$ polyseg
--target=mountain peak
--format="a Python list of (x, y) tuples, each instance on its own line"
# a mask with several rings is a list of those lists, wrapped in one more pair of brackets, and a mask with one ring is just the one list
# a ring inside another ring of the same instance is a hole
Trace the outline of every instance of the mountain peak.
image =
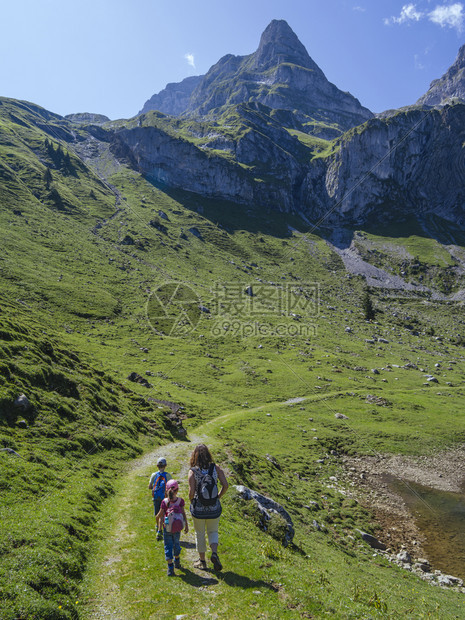
[(307, 132), (316, 130), (318, 134), (333, 138), (342, 131), (364, 122), (372, 117), (372, 112), (361, 106), (359, 101), (349, 93), (343, 93), (327, 80), (323, 72), (311, 58), (304, 46), (285, 20), (272, 20), (262, 34), (259, 45), (255, 52), (245, 56), (226, 55), (210, 68), (206, 75), (194, 82), (171, 85), (147, 102), (143, 111), (156, 108), (169, 114), (181, 114), (201, 117), (229, 106), (253, 102), (262, 104), (272, 110), (283, 110), (292, 111), (292, 126)]
[(292, 29), (285, 20), (272, 20), (262, 34), (258, 48), (254, 55), (254, 68), (258, 68), (264, 70), (282, 63), (291, 63), (323, 73), (310, 57), (306, 49)]
[(300, 43), (297, 36), (289, 25), (285, 20), (281, 20), (273, 19), (262, 33), (261, 37), (260, 46), (270, 41), (284, 40), (288, 40), (291, 45), (295, 45), (296, 43)]
[(465, 102), (465, 44), (459, 50), (458, 54), (455, 61), (441, 78), (434, 80), (431, 84), (429, 89), (417, 102), (417, 104), (436, 106), (441, 106), (447, 104), (452, 99), (458, 99)]

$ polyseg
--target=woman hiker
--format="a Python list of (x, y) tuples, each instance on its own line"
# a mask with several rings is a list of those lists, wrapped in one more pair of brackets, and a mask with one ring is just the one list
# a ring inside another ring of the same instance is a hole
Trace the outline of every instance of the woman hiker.
[[(205, 534), (206, 532), (212, 552), (210, 558), (216, 571), (220, 571), (222, 567), (217, 551), (218, 547), (218, 531), (219, 521), (222, 509), (220, 499), (226, 492), (228, 488), (228, 483), (222, 469), (214, 463), (210, 451), (204, 444), (199, 444), (192, 452), (188, 477), (189, 485), (189, 498), (191, 502), (190, 508), (196, 535), (196, 547), (200, 558), (194, 563), (194, 567), (205, 570), (207, 566), (205, 556), (207, 549)], [(221, 487), (219, 493), (217, 483), (219, 479)]]

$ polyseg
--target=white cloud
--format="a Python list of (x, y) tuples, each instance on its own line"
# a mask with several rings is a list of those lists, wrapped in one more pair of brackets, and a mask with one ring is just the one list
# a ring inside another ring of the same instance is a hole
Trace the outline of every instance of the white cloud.
[(353, 9), (354, 11), (361, 12), (365, 12), (366, 10), (367, 9), (361, 6), (354, 6)]
[(187, 61), (189, 65), (190, 66), (195, 69), (196, 68), (195, 65), (194, 55), (191, 53), (186, 53), (184, 57)]
[(425, 69), (425, 65), (421, 62), (421, 58), (419, 54), (415, 54), (414, 57), (414, 66), (416, 70), (421, 70)]
[(455, 28), (460, 31), (462, 30), (464, 18), (464, 6), (460, 3), (454, 3), (456, 4), (448, 5), (436, 6), (435, 9), (428, 14), (428, 18), (430, 21), (443, 27)]
[(385, 25), (410, 23), (419, 21), (423, 19), (427, 19), (433, 23), (443, 27), (455, 28), (459, 31), (462, 30), (465, 18), (464, 5), (460, 2), (448, 5), (437, 5), (431, 12), (425, 12), (417, 8), (416, 4), (410, 3), (403, 6), (398, 17), (394, 16), (383, 20)]
[(418, 21), (422, 18), (424, 14), (420, 11), (417, 10), (416, 5), (411, 3), (403, 6), (399, 17), (384, 18), (384, 23), (387, 25), (391, 23), (401, 24), (407, 22)]

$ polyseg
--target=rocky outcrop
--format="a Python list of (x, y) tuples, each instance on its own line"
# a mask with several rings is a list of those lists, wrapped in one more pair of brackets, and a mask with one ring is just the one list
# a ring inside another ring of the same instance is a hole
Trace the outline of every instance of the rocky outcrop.
[(294, 208), (292, 186), (300, 172), (300, 167), (291, 154), (259, 132), (247, 132), (234, 146), (238, 162), (251, 164), (256, 160), (269, 174), (274, 172), (274, 180), (270, 175), (266, 184), (257, 179), (256, 171), (249, 172), (237, 163), (201, 148), (186, 140), (174, 137), (156, 127), (135, 127), (118, 131), (114, 136), (112, 150), (117, 156), (126, 160), (153, 182), (211, 197), (217, 197), (239, 203), (265, 205), (270, 205), (279, 210), (290, 211)]
[(207, 196), (219, 196), (238, 202), (247, 202), (253, 200), (253, 189), (238, 165), (230, 164), (219, 157), (212, 157), (190, 142), (172, 137), (158, 128), (149, 127), (122, 130), (117, 134), (112, 148), (120, 156), (124, 153), (134, 166), (151, 180), (171, 187), (180, 188)]
[(146, 379), (135, 372), (131, 372), (128, 376), (127, 379), (130, 381), (143, 385), (144, 387), (151, 388), (153, 387)]
[(432, 106), (440, 106), (449, 103), (454, 99), (465, 102), (465, 45), (460, 48), (454, 63), (442, 77), (433, 81), (427, 93), (418, 99), (417, 104)]
[(15, 399), (14, 403), (14, 407), (21, 410), (21, 411), (26, 412), (30, 411), (32, 408), (32, 406), (29, 400), (26, 395), (22, 394), (21, 394)]
[(164, 89), (147, 100), (139, 114), (142, 114), (152, 110), (156, 110), (165, 114), (177, 116), (183, 113), (188, 106), (190, 97), (193, 91), (203, 79), (203, 76), (191, 76), (183, 80), (179, 83), (169, 83)]
[(266, 523), (270, 521), (273, 515), (277, 515), (283, 519), (286, 524), (286, 530), (284, 538), (284, 543), (286, 546), (292, 542), (294, 535), (294, 528), (292, 520), (288, 512), (277, 502), (265, 496), (242, 485), (234, 485), (238, 493), (244, 500), (249, 501), (251, 500), (255, 503), (263, 518), (263, 524), (266, 528)]
[(75, 113), (64, 116), (66, 117), (64, 118), (72, 123), (89, 125), (90, 124), (96, 125), (100, 125), (110, 121), (110, 119), (106, 116), (101, 114), (89, 113)]

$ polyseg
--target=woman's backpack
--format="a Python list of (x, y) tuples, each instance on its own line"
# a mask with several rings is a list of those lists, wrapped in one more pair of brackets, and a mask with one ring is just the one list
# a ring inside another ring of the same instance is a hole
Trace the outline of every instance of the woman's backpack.
[[(169, 533), (175, 533), (180, 532), (184, 529), (184, 524), (183, 509), (181, 504), (182, 502), (181, 498), (178, 498), (175, 503), (171, 503), (169, 499), (164, 499), (165, 505), (165, 530)], [(168, 523), (166, 523), (166, 518), (168, 518)]]
[(213, 475), (215, 464), (211, 463), (208, 469), (207, 473), (198, 476), (196, 491), (197, 498), (200, 503), (205, 506), (211, 506), (215, 505), (218, 499), (218, 489), (216, 481)]
[(212, 519), (217, 518), (221, 515), (222, 507), (218, 495), (217, 477), (214, 475), (215, 465), (213, 462), (209, 467), (205, 474), (199, 467), (193, 467), (192, 470), (195, 476), (196, 486), (195, 496), (190, 505), (190, 512), (194, 518), (203, 519)]

